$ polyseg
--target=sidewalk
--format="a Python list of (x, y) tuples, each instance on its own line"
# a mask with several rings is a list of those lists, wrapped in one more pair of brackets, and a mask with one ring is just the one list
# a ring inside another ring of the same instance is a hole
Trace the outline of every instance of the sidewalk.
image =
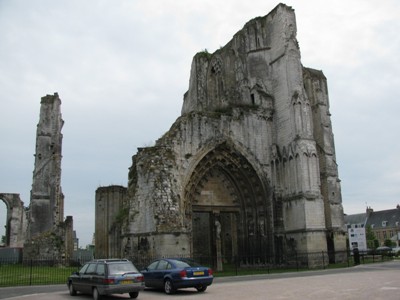
[[(400, 299), (400, 260), (387, 262), (361, 265), (355, 267), (336, 269), (287, 273), (224, 277), (216, 277), (212, 286), (204, 293), (199, 294), (193, 289), (179, 291), (176, 295), (168, 296), (168, 300), (181, 299), (193, 299), (197, 296), (204, 300), (209, 299), (228, 300), (237, 299), (308, 299), (319, 300), (336, 299), (340, 300), (349, 299), (374, 299), (396, 300)], [(0, 299), (26, 300), (43, 299), (54, 300), (71, 299), (66, 285), (54, 285), (50, 286), (32, 286), (0, 288)], [(147, 290), (139, 294), (139, 299), (149, 300), (158, 299), (165, 299), (166, 295), (162, 292), (151, 290)], [(122, 296), (106, 297), (106, 299), (128, 299), (127, 295)], [(92, 298), (89, 296), (76, 296), (73, 300), (83, 300)]]

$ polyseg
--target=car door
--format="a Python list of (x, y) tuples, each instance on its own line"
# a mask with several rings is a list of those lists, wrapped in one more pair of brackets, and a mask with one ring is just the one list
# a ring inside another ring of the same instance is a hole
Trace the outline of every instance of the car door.
[(93, 280), (93, 276), (97, 275), (96, 274), (96, 269), (97, 263), (89, 263), (88, 267), (87, 268), (81, 278), (82, 286), (82, 292), (85, 293), (90, 293), (92, 292)]
[(83, 280), (83, 276), (85, 272), (89, 265), (88, 263), (84, 265), (75, 275), (70, 278), (72, 278), (72, 282), (75, 289), (75, 290), (83, 292), (82, 291), (84, 290), (83, 285), (84, 285)]
[(155, 281), (154, 273), (159, 262), (158, 260), (153, 262), (146, 268), (146, 269), (141, 272), (144, 276), (145, 280), (145, 285), (148, 287), (156, 287), (157, 285)]
[(156, 285), (156, 287), (161, 288), (164, 286), (164, 281), (165, 275), (170, 271), (167, 269), (170, 269), (169, 266), (170, 265), (168, 261), (161, 259), (158, 264), (155, 271), (153, 272), (154, 276), (154, 281)]
[(98, 265), (97, 266), (95, 272), (92, 276), (90, 281), (92, 286), (99, 286), (104, 284), (104, 280), (106, 275), (105, 272), (105, 264), (100, 262), (96, 264)]

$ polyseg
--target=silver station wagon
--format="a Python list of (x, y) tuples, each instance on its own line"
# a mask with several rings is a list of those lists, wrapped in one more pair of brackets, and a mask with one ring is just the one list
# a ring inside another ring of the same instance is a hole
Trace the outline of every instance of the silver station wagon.
[(98, 259), (86, 263), (79, 271), (74, 273), (68, 277), (67, 283), (70, 295), (75, 296), (79, 292), (85, 294), (92, 294), (94, 300), (100, 300), (102, 295), (119, 294), (129, 293), (131, 298), (138, 298), (139, 292), (145, 288), (144, 281), (144, 277), (136, 268), (131, 261), (124, 259)]

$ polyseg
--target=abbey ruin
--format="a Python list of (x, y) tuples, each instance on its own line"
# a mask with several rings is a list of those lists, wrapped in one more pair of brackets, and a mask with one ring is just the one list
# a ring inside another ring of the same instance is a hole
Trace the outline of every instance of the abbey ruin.
[[(181, 115), (166, 134), (156, 141), (155, 147), (140, 148), (132, 158), (127, 188), (119, 186), (101, 187), (96, 192), (96, 256), (136, 256), (187, 255), (195, 258), (204, 256), (215, 257), (218, 265), (222, 256), (227, 262), (238, 256), (244, 263), (256, 257), (267, 257), (270, 263), (283, 262), (287, 254), (321, 252), (331, 253), (346, 249), (341, 193), (329, 107), (327, 80), (322, 72), (302, 66), (296, 33), (297, 29), (294, 10), (284, 4), (280, 4), (267, 15), (251, 20), (223, 47), (211, 54), (206, 51), (198, 53), (193, 57), (188, 91), (184, 95)], [(304, 262), (311, 266), (345, 259), (330, 253), (324, 262), (309, 258)]]
[(40, 114), (36, 134), (36, 147), (30, 204), (26, 209), (18, 194), (0, 194), (0, 199), (4, 201), (7, 207), (6, 228), (6, 247), (13, 248), (24, 248), (23, 255), (25, 259), (36, 258), (68, 258), (72, 256), (73, 248), (73, 218), (69, 215), (64, 221), (64, 197), (61, 187), (62, 134), (61, 132), (64, 122), (61, 115), (61, 101), (57, 93), (53, 95), (47, 95), (41, 98)]

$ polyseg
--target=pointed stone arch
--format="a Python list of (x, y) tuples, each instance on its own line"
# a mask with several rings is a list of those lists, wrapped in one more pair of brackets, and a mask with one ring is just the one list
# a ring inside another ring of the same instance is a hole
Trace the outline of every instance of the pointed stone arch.
[[(186, 213), (188, 220), (192, 222), (192, 252), (194, 256), (209, 256), (216, 257), (220, 255), (229, 261), (238, 256), (245, 262), (273, 257), (273, 217), (271, 196), (266, 179), (261, 177), (246, 155), (241, 152), (231, 143), (226, 141), (217, 145), (198, 160), (191, 174), (185, 189)], [(218, 254), (218, 243), (222, 243)]]
[(6, 242), (5, 247), (22, 247), (25, 241), (26, 237), (26, 233), (27, 219), (26, 215), (23, 201), (21, 201), (19, 194), (11, 193), (0, 193), (0, 201), (2, 200), (5, 204), (7, 209), (6, 216)]

